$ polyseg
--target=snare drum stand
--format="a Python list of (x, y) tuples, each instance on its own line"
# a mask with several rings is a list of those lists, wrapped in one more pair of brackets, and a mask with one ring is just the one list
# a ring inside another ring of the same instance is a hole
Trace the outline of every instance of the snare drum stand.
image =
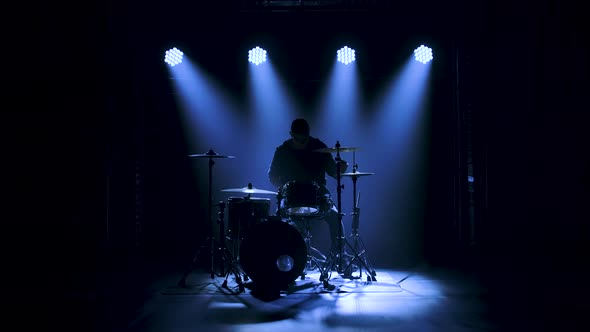
[(243, 284), (241, 276), (242, 272), (237, 261), (229, 250), (226, 245), (225, 230), (224, 225), (225, 219), (224, 214), (225, 204), (222, 200), (218, 205), (220, 209), (219, 209), (217, 222), (220, 226), (220, 243), (222, 254), (222, 272), (224, 267), (223, 265), (227, 263), (228, 267), (227, 271), (225, 274), (225, 278), (222, 284), (223, 288), (229, 289), (228, 285), (227, 287), (229, 275), (233, 273), (235, 277), (237, 283), (239, 287), (239, 292), (244, 292), (245, 288)]
[(354, 256), (349, 265), (353, 264), (356, 260), (359, 262), (359, 273), (358, 277), (349, 276), (355, 279), (359, 279), (362, 278), (362, 266), (367, 270), (367, 281), (377, 281), (375, 277), (376, 273), (366, 253), (366, 249), (358, 231), (359, 225), (360, 210), (359, 206), (360, 198), (360, 191), (359, 193), (358, 200), (356, 194), (356, 185), (358, 177), (353, 174), (357, 172), (358, 165), (353, 160), (353, 170), (352, 174), (353, 188), (353, 212), (351, 213), (352, 217), (352, 231), (350, 236), (352, 241), (352, 248)]

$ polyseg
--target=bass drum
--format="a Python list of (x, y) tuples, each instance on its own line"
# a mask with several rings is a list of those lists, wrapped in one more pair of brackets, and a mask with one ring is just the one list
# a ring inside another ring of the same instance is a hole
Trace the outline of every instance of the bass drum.
[(240, 248), (240, 263), (245, 274), (250, 278), (257, 287), (263, 287), (272, 290), (286, 290), (289, 284), (302, 275), (306, 264), (307, 250), (303, 237), (295, 227), (286, 222), (273, 220), (254, 225), (250, 230), (248, 237), (244, 239)]

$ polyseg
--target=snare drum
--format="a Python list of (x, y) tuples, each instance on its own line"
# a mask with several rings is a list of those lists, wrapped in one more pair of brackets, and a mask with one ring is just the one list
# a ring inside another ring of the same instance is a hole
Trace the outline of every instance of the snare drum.
[(250, 229), (257, 224), (267, 220), (269, 216), (270, 206), (270, 199), (251, 197), (230, 197), (228, 201), (228, 230), (229, 238), (235, 240), (242, 240), (247, 236)]
[(284, 185), (281, 190), (281, 194), (282, 198), (280, 204), (281, 212), (284, 216), (297, 217), (317, 216), (321, 211), (321, 199), (320, 186), (315, 182), (309, 182), (291, 181)]

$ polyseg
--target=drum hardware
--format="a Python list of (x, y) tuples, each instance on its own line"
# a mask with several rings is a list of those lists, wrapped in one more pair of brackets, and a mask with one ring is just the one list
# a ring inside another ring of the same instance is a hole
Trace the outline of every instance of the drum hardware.
[(228, 200), (229, 209), (228, 228), (228, 234), (230, 239), (235, 240), (243, 240), (249, 230), (254, 224), (268, 220), (270, 207), (270, 199), (254, 197), (251, 197), (249, 193), (247, 197), (230, 197)]
[(306, 264), (307, 249), (303, 237), (295, 227), (288, 223), (276, 218), (269, 218), (269, 221), (264, 222), (254, 225), (240, 247), (240, 262), (244, 271), (253, 282), (252, 294), (258, 293), (275, 298), (283, 290), (287, 290), (290, 284), (302, 274)]
[[(325, 265), (320, 275), (320, 279), (323, 283), (324, 288), (333, 289), (336, 287), (329, 284), (329, 272), (335, 268), (338, 273), (340, 274), (344, 273), (343, 265), (344, 243), (346, 242), (341, 225), (342, 225), (342, 190), (343, 186), (341, 183), (341, 165), (342, 159), (340, 158), (341, 146), (339, 141), (337, 141), (334, 149), (328, 148), (313, 151), (320, 152), (328, 152), (330, 153), (335, 152), (337, 190), (337, 205), (338, 215), (339, 233), (337, 239), (337, 252), (331, 251), (327, 258)], [(344, 148), (348, 151), (356, 151), (358, 148)]]
[(314, 150), (314, 152), (327, 153), (337, 153), (338, 156), (340, 154), (338, 153), (349, 152), (354, 152), (359, 150), (359, 148), (355, 147), (340, 147), (338, 141), (337, 144), (334, 148), (326, 148), (318, 149)]
[(291, 218), (291, 221), (296, 224), (299, 223), (303, 223), (303, 227), (298, 227), (302, 235), (306, 246), (307, 252), (307, 256), (305, 268), (301, 275), (301, 280), (305, 280), (308, 271), (313, 270), (315, 266), (321, 275), (324, 271), (323, 267), (327, 259), (327, 258), (321, 251), (316, 248), (312, 246), (311, 241), (312, 236), (311, 233), (311, 221), (313, 218), (300, 217), (298, 218)]
[(223, 192), (243, 193), (252, 194), (270, 194), (275, 195), (278, 193), (276, 192), (267, 190), (259, 189), (253, 187), (252, 183), (249, 183), (247, 187), (226, 189), (220, 190)]
[(321, 273), (323, 270), (323, 265), (326, 260), (326, 256), (320, 251), (311, 245), (311, 225), (310, 221), (314, 219), (321, 219), (323, 215), (321, 206), (323, 203), (320, 192), (320, 186), (315, 182), (295, 181), (291, 181), (283, 185), (279, 191), (278, 200), (279, 214), (287, 220), (294, 224), (303, 236), (307, 251), (306, 267), (302, 273), (301, 280), (304, 280), (308, 271), (312, 270), (315, 265)]
[[(237, 193), (243, 193), (248, 194), (244, 197), (229, 197), (229, 209), (228, 228), (229, 236), (232, 241), (234, 249), (234, 255), (239, 258), (240, 244), (250, 227), (255, 224), (269, 218), (270, 203), (270, 199), (259, 198), (250, 196), (253, 194), (263, 194), (276, 195), (277, 192), (255, 188), (252, 183), (248, 183), (247, 187), (223, 189), (222, 192)], [(244, 279), (249, 278), (245, 274)]]
[(187, 156), (190, 158), (209, 158), (211, 161), (211, 158), (235, 158), (234, 156), (222, 155), (220, 155), (216, 153), (212, 150), (210, 149), (207, 153), (201, 154), (192, 154)]
[(290, 181), (281, 188), (281, 197), (280, 208), (281, 214), (287, 217), (310, 217), (319, 216), (321, 212), (320, 186), (314, 181), (310, 182)]
[[(248, 261), (256, 258), (251, 257), (246, 257), (246, 269), (242, 268), (242, 260), (244, 253), (242, 246), (245, 242), (247, 247), (249, 242), (254, 240), (265, 242), (264, 239), (257, 238), (256, 230), (263, 226), (257, 225), (283, 221), (278, 217), (269, 215), (270, 205), (270, 199), (257, 197), (252, 197), (252, 194), (279, 194), (274, 191), (259, 189), (255, 188), (251, 182), (246, 187), (225, 189), (221, 190), (222, 192), (239, 193), (244, 193), (248, 195), (241, 197), (229, 197), (228, 201), (229, 209), (227, 237), (231, 242), (233, 255), (237, 266), (234, 266), (235, 273), (242, 273), (244, 282), (252, 278), (248, 273), (255, 269), (253, 272), (258, 279), (256, 283), (260, 286), (261, 283), (268, 282), (260, 279), (259, 271), (255, 270), (261, 267)], [(246, 255), (254, 255), (253, 250), (246, 248)]]
[(281, 209), (280, 207), (283, 197), (283, 196), (280, 189), (276, 195), (276, 206), (275, 217), (282, 221), (283, 219), (283, 217), (281, 213)]
[(360, 202), (360, 191), (357, 196), (357, 179), (362, 176), (374, 175), (374, 173), (363, 173), (357, 171), (358, 167), (355, 159), (355, 155), (353, 152), (353, 172), (343, 174), (343, 175), (351, 178), (353, 183), (353, 212), (351, 213), (352, 217), (352, 231), (350, 236), (353, 243), (352, 245), (353, 257), (348, 265), (352, 265), (355, 261), (359, 261), (359, 273), (358, 277), (349, 276), (355, 279), (361, 279), (363, 272), (362, 268), (364, 267), (367, 272), (367, 282), (376, 281), (376, 273), (367, 254), (365, 245), (360, 237), (358, 230), (359, 226), (360, 210), (359, 206)]
[[(340, 212), (342, 207), (341, 203), (343, 186), (341, 183), (341, 176), (350, 177), (353, 181), (353, 203), (354, 209), (352, 215), (353, 219), (352, 232), (352, 236), (353, 245), (347, 242), (343, 234), (339, 233), (337, 248), (337, 252), (332, 251), (328, 257), (326, 264), (320, 277), (320, 281), (323, 281), (325, 288), (332, 289), (335, 287), (329, 284), (329, 277), (328, 273), (335, 268), (340, 275), (346, 273), (346, 277), (350, 278), (357, 279), (362, 277), (362, 270), (359, 265), (359, 276), (355, 277), (345, 271), (352, 268), (353, 262), (358, 261), (367, 271), (367, 281), (376, 281), (375, 272), (366, 253), (366, 250), (358, 232), (359, 219), (360, 213), (359, 202), (357, 201), (356, 186), (357, 179), (362, 176), (374, 175), (374, 173), (368, 173), (358, 172), (355, 153), (359, 149), (355, 148), (345, 148), (344, 151), (353, 152), (353, 173), (340, 173), (341, 161), (340, 154), (341, 150), (339, 141), (337, 142), (334, 149), (322, 149), (322, 152), (337, 152), (335, 157), (337, 169), (337, 189), (339, 220), (340, 226), (343, 214)], [(346, 267), (343, 267), (344, 261), (344, 247), (347, 246), (353, 251), (353, 257)]]
[[(201, 159), (208, 158), (208, 236), (204, 242), (199, 248), (193, 258), (191, 263), (178, 283), (179, 287), (186, 287), (186, 284), (188, 276), (194, 269), (198, 260), (198, 257), (202, 248), (207, 244), (209, 245), (210, 261), (210, 276), (212, 280), (215, 277), (216, 273), (215, 255), (216, 241), (214, 236), (212, 220), (212, 211), (213, 207), (212, 200), (212, 168), (215, 163), (212, 159), (229, 158), (235, 158), (234, 156), (220, 155), (210, 149), (207, 153), (201, 154), (192, 154), (187, 157)], [(225, 275), (223, 261), (220, 265), (220, 276)], [(220, 247), (224, 255), (226, 248)], [(223, 223), (220, 223), (221, 228)]]
[(226, 240), (224, 235), (224, 225), (225, 215), (224, 217), (225, 202), (221, 201), (217, 206), (219, 206), (219, 210), (218, 215), (217, 222), (220, 226), (220, 243), (222, 254), (222, 264), (227, 264), (228, 268), (225, 274), (225, 278), (221, 286), (229, 290), (228, 285), (227, 287), (229, 275), (233, 273), (239, 288), (239, 292), (244, 292), (245, 290), (241, 275), (243, 273), (237, 261), (229, 250), (226, 245)]
[[(244, 197), (229, 197), (228, 202), (229, 207), (228, 222), (227, 237), (231, 244), (233, 256), (239, 261), (240, 249), (242, 241), (246, 239), (253, 226), (260, 223), (270, 221), (269, 213), (270, 209), (270, 199), (253, 197), (249, 194)], [(246, 282), (249, 278), (245, 273), (242, 277)]]
[(362, 176), (374, 175), (376, 173), (358, 172), (353, 172), (349, 173), (344, 173), (340, 176), (349, 177), (353, 178), (353, 181), (357, 180), (355, 179)]

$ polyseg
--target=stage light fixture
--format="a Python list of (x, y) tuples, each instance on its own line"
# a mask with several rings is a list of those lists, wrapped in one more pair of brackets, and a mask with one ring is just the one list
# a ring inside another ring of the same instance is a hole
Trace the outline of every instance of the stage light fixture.
[(248, 51), (248, 61), (257, 65), (266, 61), (267, 51), (257, 46), (257, 47), (254, 48)]
[(172, 67), (181, 63), (183, 58), (183, 52), (174, 47), (175, 48), (170, 49), (165, 52), (165, 57), (164, 61), (170, 65)]
[(421, 62), (425, 64), (433, 59), (432, 50), (432, 49), (423, 45), (422, 45), (414, 50), (414, 54), (415, 60)]
[(337, 53), (337, 60), (342, 63), (346, 65), (356, 60), (355, 55), (355, 50), (348, 47), (349, 46), (344, 46), (344, 47), (338, 50)]

